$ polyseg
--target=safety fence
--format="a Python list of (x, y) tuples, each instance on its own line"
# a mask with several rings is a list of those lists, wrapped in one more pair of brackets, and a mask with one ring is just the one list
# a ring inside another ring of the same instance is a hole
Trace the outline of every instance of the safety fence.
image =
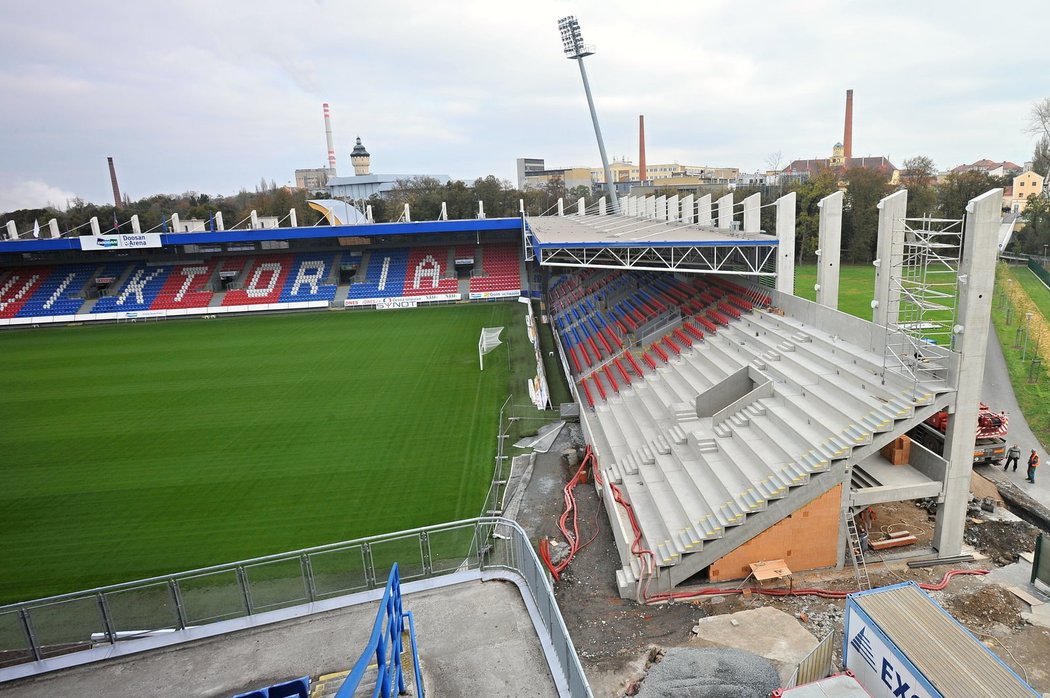
[(835, 642), (836, 632), (832, 631), (826, 635), (810, 653), (800, 662), (785, 687), (789, 688), (817, 681), (829, 675), (833, 670), (834, 653), (837, 646)]
[(401, 581), (430, 580), (433, 586), (441, 586), (441, 578), (455, 574), (446, 584), (461, 583), (465, 577), (506, 579), (519, 584), (527, 605), (533, 607), (537, 634), (548, 649), (548, 665), (564, 696), (591, 696), (589, 686), (554, 597), (550, 582), (524, 530), (515, 521), (493, 517), (471, 519), (354, 540), (45, 598), (0, 607), (0, 681), (17, 678), (3, 668), (79, 653), (149, 639), (152, 647), (166, 635), (174, 645), (183, 639), (182, 631), (192, 627), (198, 636), (202, 626), (257, 615), (384, 587), (384, 571), (398, 563)]

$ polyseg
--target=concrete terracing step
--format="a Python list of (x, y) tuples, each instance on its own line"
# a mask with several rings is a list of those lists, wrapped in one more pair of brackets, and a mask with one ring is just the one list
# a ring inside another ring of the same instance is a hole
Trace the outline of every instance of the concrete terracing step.
[(764, 360), (760, 358), (755, 358), (751, 363), (752, 366), (759, 370), (765, 370), (768, 365)]
[(722, 423), (713, 427), (713, 431), (716, 436), (723, 438), (729, 438), (732, 434), (732, 429), (724, 423)]
[(695, 404), (688, 402), (680, 402), (673, 405), (672, 407), (675, 418), (679, 423), (686, 423), (698, 420)]
[(712, 438), (698, 438), (696, 442), (697, 450), (701, 452), (717, 452), (718, 448), (716, 440)]
[(647, 444), (643, 444), (634, 451), (641, 464), (653, 464), (655, 461), (655, 456), (651, 448)]
[(749, 417), (740, 412), (731, 415), (728, 420), (731, 425), (736, 428), (741, 428), (749, 426), (750, 422)]
[(812, 342), (812, 336), (802, 332), (797, 332), (790, 337), (796, 342)]
[(789, 342), (783, 341), (785, 342), (780, 342), (777, 346), (777, 348), (784, 352), (791, 352), (795, 351), (796, 345)]
[(679, 425), (673, 425), (668, 430), (668, 434), (673, 442), (677, 444), (683, 444), (687, 442), (687, 434)]
[(669, 454), (671, 450), (670, 445), (664, 435), (660, 434), (649, 442), (651, 446), (657, 453), (664, 455)]
[(631, 453), (627, 453), (623, 457), (619, 459), (619, 464), (624, 474), (629, 475), (634, 475), (638, 473), (639, 463), (635, 455)]

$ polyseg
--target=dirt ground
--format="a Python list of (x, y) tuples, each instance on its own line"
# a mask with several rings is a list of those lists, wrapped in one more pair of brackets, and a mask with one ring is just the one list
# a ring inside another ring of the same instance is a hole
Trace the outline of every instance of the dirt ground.
[[(769, 605), (804, 619), (808, 630), (819, 638), (834, 630), (841, 632), (845, 602), (814, 597), (720, 596), (694, 601), (645, 606), (619, 598), (615, 585), (615, 570), (621, 566), (606, 516), (593, 486), (579, 486), (576, 491), (581, 539), (593, 541), (579, 552), (554, 587), (558, 603), (596, 697), (618, 697), (642, 676), (650, 649), (685, 645), (698, 618)], [(1028, 625), (1019, 615), (1026, 607), (1011, 592), (973, 576), (953, 578), (946, 590), (931, 594), (992, 650), (1039, 691), (1050, 692), (1050, 630)], [(572, 473), (559, 455), (569, 444), (566, 430), (547, 454), (539, 454), (517, 519), (537, 543), (544, 536), (563, 541), (556, 523), (564, 508), (562, 489)], [(1018, 552), (1032, 549), (1036, 529), (1023, 523), (978, 519), (968, 522), (966, 540), (991, 559), (957, 567), (973, 569), (1014, 561)], [(916, 548), (928, 548), (933, 529), (926, 510), (910, 502), (879, 506), (872, 539), (884, 532), (906, 529), (919, 538)], [(913, 579), (921, 583), (938, 583), (949, 567), (909, 569), (905, 564), (872, 556), (868, 568), (874, 587)], [(844, 570), (795, 575), (795, 585), (850, 590), (857, 587), (851, 567)]]

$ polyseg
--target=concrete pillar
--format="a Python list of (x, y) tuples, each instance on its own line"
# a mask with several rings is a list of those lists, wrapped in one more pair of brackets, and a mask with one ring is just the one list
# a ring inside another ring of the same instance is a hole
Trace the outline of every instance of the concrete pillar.
[(717, 201), (717, 210), (718, 222), (717, 227), (722, 230), (728, 230), (732, 229), (733, 213), (733, 194), (729, 192)]
[(250, 213), (250, 228), (254, 230), (260, 228), (260, 223), (257, 211), (253, 209)]
[(957, 387), (955, 410), (949, 415), (944, 452), (948, 460), (944, 486), (944, 501), (938, 508), (932, 543), (940, 556), (960, 555), (969, 494), (978, 410), (984, 374), (997, 248), (997, 234), (1001, 219), (1002, 189), (994, 189), (971, 200), (966, 207), (965, 227), (958, 279), (956, 325), (953, 329), (955, 349), (961, 356), (953, 382)]
[[(92, 217), (90, 220), (90, 228), (92, 235), (97, 236), (101, 235), (101, 231), (97, 217)], [(177, 222), (177, 213), (173, 217)]]
[(651, 220), (656, 218), (656, 197), (652, 196), (645, 197), (645, 203), (644, 218)]
[(892, 319), (895, 324), (898, 316), (900, 296), (899, 284), (900, 279), (893, 280), (894, 275), (900, 276), (903, 258), (904, 230), (900, 220), (906, 217), (907, 203), (907, 190), (902, 189), (882, 199), (878, 204), (879, 214), (878, 233), (875, 266), (875, 297), (873, 303), (873, 323), (887, 327)]
[(637, 198), (628, 195), (625, 200), (621, 201), (621, 213), (628, 216), (633, 216), (637, 215)]
[(215, 224), (215, 231), (225, 231), (224, 223), (221, 211), (216, 211), (214, 216)]
[(690, 194), (682, 198), (681, 203), (681, 219), (683, 223), (688, 225), (694, 223), (696, 219), (695, 212), (694, 196)]
[(297, 218), (297, 213), (294, 207), (289, 210), (289, 219), (290, 227), (294, 228), (298, 227)]
[(706, 194), (698, 199), (696, 211), (697, 213), (697, 225), (704, 227), (713, 227), (712, 208), (712, 198), (710, 194)]
[(577, 211), (579, 216), (585, 216), (586, 214), (585, 197), (579, 197), (577, 204)]
[[(50, 219), (47, 224), (49, 229), (51, 238), (60, 238), (60, 232), (58, 224), (56, 219)], [(133, 222), (137, 222), (137, 216), (133, 216)], [(136, 229), (134, 232), (138, 233), (142, 231)]]
[(411, 222), (410, 207), (409, 203), (405, 203), (404, 205), (402, 217), (405, 223)]
[(17, 228), (14, 222), (9, 220), (6, 224), (7, 235), (9, 239), (13, 240), (17, 240), (19, 237), (18, 233)]
[(439, 220), (443, 221), (448, 220), (447, 209), (447, 203), (443, 201), (441, 204), (441, 208), (439, 214)]
[(602, 196), (598, 201), (598, 215), (602, 216), (607, 215), (607, 210), (606, 197)]
[(778, 246), (776, 264), (776, 290), (785, 294), (794, 295), (794, 287), (796, 232), (796, 192), (791, 192), (776, 200), (776, 236), (778, 240)]
[(844, 192), (838, 191), (818, 201), (819, 214), (817, 279), (816, 284), (816, 302), (827, 307), (834, 309), (838, 307), (841, 248), (841, 235)]
[(667, 200), (666, 196), (662, 195), (655, 198), (655, 204), (654, 219), (661, 221), (667, 221)]
[(560, 218), (564, 216), (564, 202), (562, 198), (559, 198), (557, 202), (557, 214)]
[(369, 203), (366, 207), (365, 217), (368, 223), (374, 223), (374, 220), (372, 207)]
[(679, 220), (679, 199), (678, 195), (673, 195), (667, 199), (667, 221), (676, 222)]
[(761, 194), (757, 192), (743, 199), (743, 231), (750, 233), (758, 233), (761, 229), (760, 216), (761, 198)]
[[(131, 217), (131, 225), (132, 233), (137, 235), (142, 233), (140, 221), (137, 214), (136, 214)], [(53, 234), (53, 238), (58, 236)]]
[[(486, 215), (484, 209), (483, 201), (479, 200), (478, 205), (478, 219), (485, 219)], [(559, 198), (559, 208), (561, 205), (561, 201)]]

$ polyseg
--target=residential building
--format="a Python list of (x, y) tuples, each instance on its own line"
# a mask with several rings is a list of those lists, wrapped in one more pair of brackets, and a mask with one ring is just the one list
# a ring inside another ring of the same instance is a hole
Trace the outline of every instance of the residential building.
[(1029, 196), (1042, 194), (1045, 178), (1030, 169), (1014, 177), (1012, 184), (1004, 190), (1003, 205), (1004, 209), (1016, 214), (1023, 213), (1027, 205)]

